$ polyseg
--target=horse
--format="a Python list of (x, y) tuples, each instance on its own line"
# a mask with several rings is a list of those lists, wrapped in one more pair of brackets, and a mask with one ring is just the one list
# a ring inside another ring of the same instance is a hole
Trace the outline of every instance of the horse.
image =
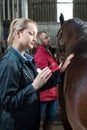
[[(58, 33), (57, 32), (57, 37), (58, 39), (60, 52), (64, 51), (63, 52), (65, 59), (69, 54), (73, 53), (74, 55), (74, 56), (71, 60), (71, 61), (66, 70), (64, 76), (64, 85), (62, 89), (65, 108), (64, 112), (66, 112), (66, 120), (67, 118), (69, 122), (68, 126), (69, 125), (72, 127), (66, 130), (72, 130), (70, 129), (77, 130), (87, 130), (87, 93), (87, 26), (81, 19), (75, 18), (64, 21), (63, 16), (62, 18), (61, 27)], [(62, 107), (61, 109), (63, 109)]]

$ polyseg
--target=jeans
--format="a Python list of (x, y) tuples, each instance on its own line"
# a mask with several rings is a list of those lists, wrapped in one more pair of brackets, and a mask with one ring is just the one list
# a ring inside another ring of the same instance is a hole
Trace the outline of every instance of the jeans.
[(43, 121), (45, 117), (45, 120), (50, 121), (54, 121), (58, 112), (57, 107), (59, 104), (58, 100), (54, 100), (50, 101), (40, 101), (40, 120)]

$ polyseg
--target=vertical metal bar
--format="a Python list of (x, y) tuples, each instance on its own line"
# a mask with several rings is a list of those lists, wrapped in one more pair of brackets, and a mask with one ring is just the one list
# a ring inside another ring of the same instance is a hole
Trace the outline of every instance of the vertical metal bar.
[(5, 20), (5, 0), (3, 0), (3, 20)]
[[(2, 19), (0, 19), (0, 53), (1, 51), (1, 47), (2, 41), (1, 43), (2, 39), (2, 28), (1, 24), (2, 20), (1, 22)], [(1, 16), (2, 16), (1, 12), (2, 14), (2, 4), (3, 4), (0, 0), (0, 8), (1, 6), (0, 10), (0, 18), (3, 18)]]
[(24, 13), (23, 8), (23, 0), (21, 0), (21, 6), (22, 18), (23, 16), (23, 11)]
[[(47, 13), (46, 22), (49, 22), (49, 18), (51, 14), (50, 5), (50, 0), (48, 0), (46, 6)], [(50, 15), (49, 13), (50, 10)], [(46, 14), (46, 11), (45, 12)]]
[(10, 19), (10, 7), (9, 0), (7, 1), (8, 3), (7, 2), (8, 7), (8, 19)]
[(22, 3), (22, 17), (28, 18), (28, 5), (27, 0), (22, 0), (21, 5)]
[(15, 13), (14, 15), (15, 12), (14, 7), (14, 0), (12, 0), (12, 10), (13, 18), (12, 19), (16, 18), (15, 17)]
[(39, 17), (38, 21), (41, 22), (43, 20), (43, 16), (44, 14), (43, 13), (44, 9), (44, 5), (43, 5), (41, 0), (40, 1), (39, 5), (38, 9), (39, 7), (38, 13), (41, 12), (39, 16), (38, 14), (38, 19)]
[(16, 17), (19, 18), (19, 0), (17, 0), (17, 12)]
[[(34, 2), (34, 0), (33, 1), (33, 19), (35, 19), (36, 10)], [(36, 3), (36, 2), (35, 1), (35, 3)]]
[(28, 12), (29, 12), (28, 15), (29, 18), (32, 18), (32, 5), (31, 7), (32, 3), (32, 0), (28, 0), (28, 7), (29, 5)]
[(9, 1), (10, 7), (10, 18), (12, 21), (13, 16), (12, 5), (12, 0)]
[(36, 9), (35, 20), (38, 21), (38, 0), (36, 3), (36, 8), (35, 6)]
[(5, 3), (5, 19), (8, 19), (8, 9), (7, 2), (9, 1), (6, 0)]
[[(40, 0), (36, 0), (37, 4), (37, 8), (36, 6), (37, 10), (37, 11), (36, 15), (35, 13), (36, 17), (38, 23), (40, 21), (41, 9), (40, 11), (41, 5), (40, 4)], [(39, 12), (40, 12), (40, 13), (39, 14)]]
[(47, 18), (48, 14), (48, 11), (45, 17), (45, 9), (47, 11), (46, 7), (46, 3), (47, 2), (43, 3), (44, 10), (43, 11), (44, 15), (43, 19), (44, 21), (42, 22), (45, 22)]
[(85, 0), (84, 0), (83, 11), (83, 15), (85, 21), (86, 19), (85, 11), (86, 12)]
[(19, 0), (19, 17), (21, 17), (21, 0)]
[(14, 0), (14, 18), (18, 17), (17, 16), (17, 0)]

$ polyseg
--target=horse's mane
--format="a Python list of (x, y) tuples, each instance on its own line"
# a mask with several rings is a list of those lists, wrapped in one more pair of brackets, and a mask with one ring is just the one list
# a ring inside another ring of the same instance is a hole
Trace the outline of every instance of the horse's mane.
[[(63, 26), (66, 30), (66, 34), (68, 34), (69, 39), (72, 39), (72, 35), (73, 36), (77, 37), (74, 39), (76, 41), (73, 41), (71, 45), (68, 46), (68, 53), (66, 54), (69, 54), (73, 52), (73, 51), (76, 52), (76, 53), (81, 51), (82, 54), (82, 49), (85, 50), (83, 48), (86, 47), (85, 49), (86, 50), (87, 50), (86, 48), (87, 48), (87, 43), (86, 44), (87, 38), (87, 26), (85, 22), (78, 18), (72, 18), (74, 19), (70, 19), (64, 22)], [(85, 47), (79, 48), (79, 51), (78, 49), (76, 50), (75, 48), (78, 48), (78, 45), (79, 47), (82, 42), (84, 46)], [(85, 42), (85, 46), (84, 44)], [(84, 52), (86, 53), (86, 51)]]
[(76, 23), (76, 27), (78, 24), (79, 29), (80, 29), (85, 33), (87, 34), (87, 24), (85, 22), (78, 18), (72, 18), (74, 19), (69, 19), (68, 22), (72, 22)]

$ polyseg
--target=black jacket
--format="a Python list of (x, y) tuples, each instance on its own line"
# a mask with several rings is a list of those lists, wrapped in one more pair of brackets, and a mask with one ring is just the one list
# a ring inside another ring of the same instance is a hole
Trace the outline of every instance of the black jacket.
[[(28, 130), (26, 129), (33, 130), (39, 130), (39, 125), (40, 121), (39, 114), (39, 90), (35, 91), (32, 85), (32, 83), (37, 74), (36, 67), (33, 60), (31, 62), (28, 60), (27, 60), (13, 48), (11, 46), (8, 51), (6, 55), (1, 59), (0, 64), (0, 102), (4, 111), (8, 113), (10, 113), (13, 118), (15, 126), (16, 127), (15, 130)], [(61, 80), (60, 77), (60, 72), (58, 71), (56, 71), (51, 77), (41, 90), (47, 89), (57, 84)], [(27, 58), (30, 56), (26, 53), (25, 52), (25, 57)]]

